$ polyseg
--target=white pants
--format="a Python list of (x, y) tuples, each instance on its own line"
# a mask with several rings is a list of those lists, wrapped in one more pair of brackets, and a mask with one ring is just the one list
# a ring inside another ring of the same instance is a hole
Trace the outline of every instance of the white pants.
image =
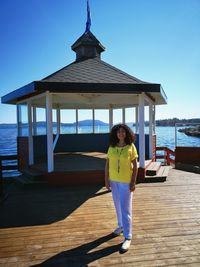
[(132, 239), (132, 206), (133, 192), (130, 192), (129, 185), (128, 183), (124, 183), (112, 181), (110, 181), (111, 191), (112, 189), (112, 195), (116, 211), (118, 223), (118, 226), (123, 228), (124, 237), (128, 239)]

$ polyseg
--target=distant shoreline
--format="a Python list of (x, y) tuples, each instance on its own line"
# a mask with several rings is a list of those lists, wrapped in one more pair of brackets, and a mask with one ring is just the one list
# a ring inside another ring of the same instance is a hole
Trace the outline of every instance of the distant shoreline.
[[(191, 124), (195, 123), (199, 123), (200, 125), (200, 118), (190, 119), (184, 119), (172, 118), (174, 119), (170, 119), (156, 120), (156, 126), (169, 127), (174, 127), (176, 123), (187, 124), (191, 123)], [(0, 123), (0, 127), (2, 128), (6, 128), (8, 127), (12, 128), (16, 128), (18, 124), (14, 123)], [(79, 126), (92, 126), (92, 120), (83, 120), (78, 122)], [(105, 122), (99, 120), (95, 120), (95, 126), (108, 126), (109, 124)], [(74, 123), (61, 123), (61, 126), (70, 127), (75, 126), (76, 124), (76, 122), (72, 122)], [(37, 126), (40, 127), (47, 125), (45, 121), (39, 121), (41, 122), (37, 122)], [(130, 122), (126, 123), (130, 126), (135, 126), (135, 123)], [(146, 123), (145, 121), (145, 126), (148, 126), (149, 124), (148, 120)], [(53, 126), (56, 126), (56, 122), (53, 122)], [(28, 124), (22, 124), (25, 126)]]

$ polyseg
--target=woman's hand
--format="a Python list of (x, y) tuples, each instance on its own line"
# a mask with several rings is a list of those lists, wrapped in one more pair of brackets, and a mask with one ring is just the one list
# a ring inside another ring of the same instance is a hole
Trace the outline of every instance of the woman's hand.
[(135, 191), (136, 187), (135, 188), (135, 183), (133, 183), (131, 182), (129, 186), (130, 192), (131, 192)]

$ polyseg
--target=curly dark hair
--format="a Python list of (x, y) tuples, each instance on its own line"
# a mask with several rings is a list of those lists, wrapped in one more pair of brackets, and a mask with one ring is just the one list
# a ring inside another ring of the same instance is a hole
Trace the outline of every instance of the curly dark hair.
[(109, 140), (110, 146), (115, 147), (119, 141), (118, 136), (117, 138), (117, 133), (121, 127), (122, 128), (125, 130), (126, 134), (125, 140), (124, 140), (127, 145), (130, 145), (135, 142), (135, 135), (131, 129), (125, 124), (116, 124), (118, 125), (114, 125), (111, 130), (110, 134), (110, 138)]

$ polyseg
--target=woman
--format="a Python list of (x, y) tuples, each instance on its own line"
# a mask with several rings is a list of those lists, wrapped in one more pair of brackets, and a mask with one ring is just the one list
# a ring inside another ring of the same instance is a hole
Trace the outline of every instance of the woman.
[(105, 173), (105, 185), (107, 189), (112, 190), (112, 195), (116, 211), (118, 223), (118, 228), (112, 233), (116, 236), (121, 235), (122, 231), (125, 239), (123, 243), (121, 248), (121, 252), (124, 252), (128, 250), (131, 244), (132, 234), (132, 202), (133, 192), (135, 188), (137, 173), (137, 158), (138, 156), (137, 151), (133, 143), (135, 141), (135, 137), (131, 129), (127, 125), (123, 124), (119, 124), (114, 126), (111, 130), (110, 137), (110, 144), (107, 155), (108, 157), (106, 162)]

